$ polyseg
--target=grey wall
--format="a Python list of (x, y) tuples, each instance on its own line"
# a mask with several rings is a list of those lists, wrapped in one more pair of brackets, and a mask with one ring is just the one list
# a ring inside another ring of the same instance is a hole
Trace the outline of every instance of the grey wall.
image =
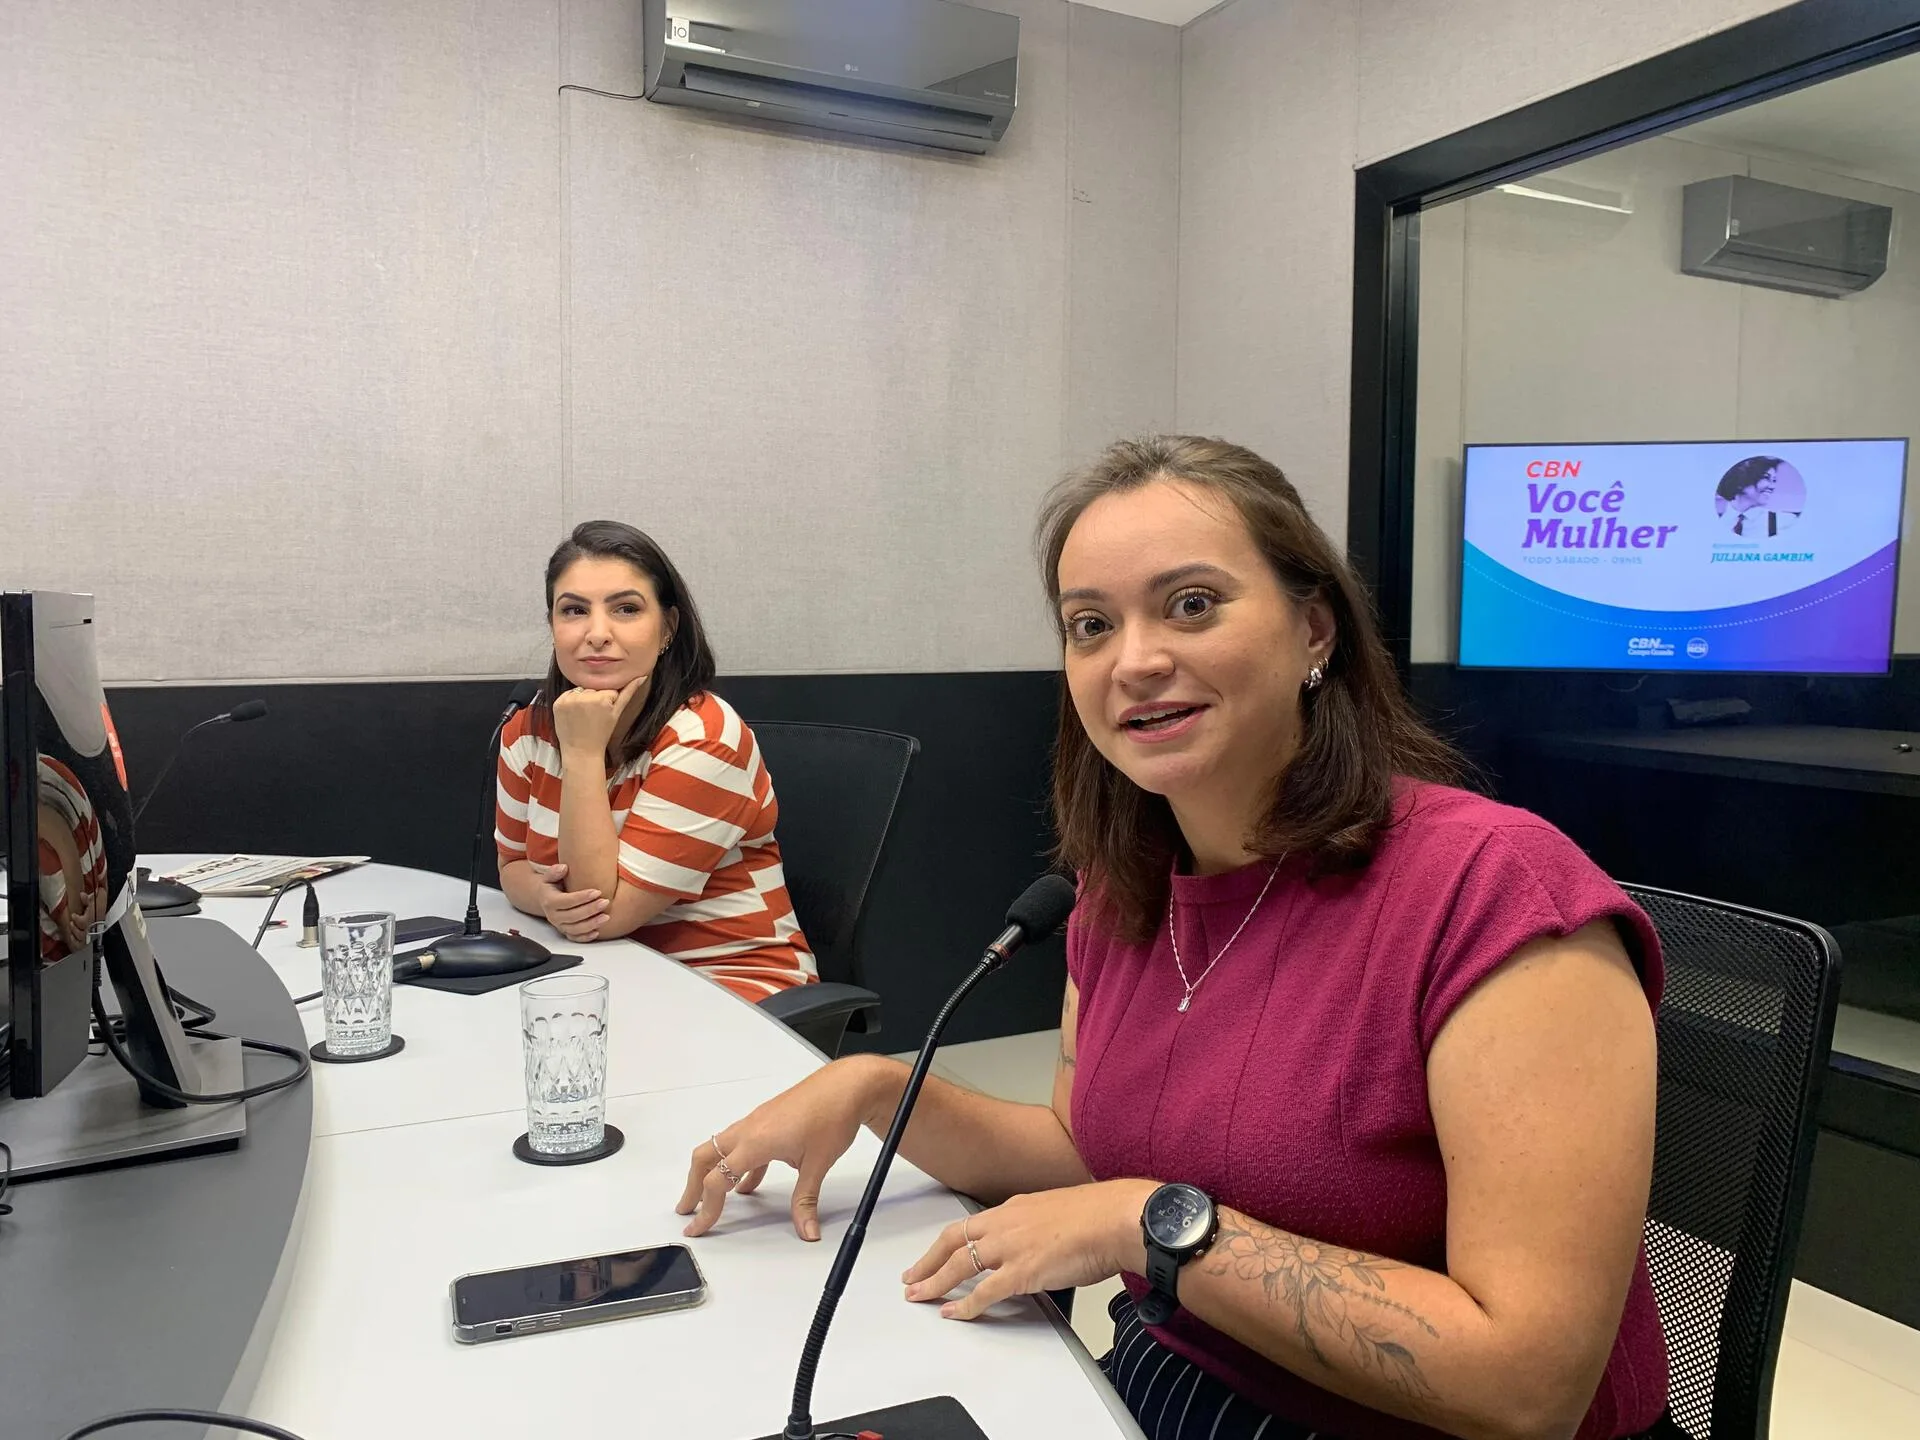
[(0, 13), (0, 529), (0, 583), (96, 591), (111, 679), (474, 673), (514, 669), (527, 654), (527, 584), (562, 520), (556, 461), (561, 431), (555, 7), (526, 0), (334, 0), (306, 5), (170, 0), (78, 5), (15, 0)]
[(1357, 116), (1357, 7), (1339, 0), (1238, 0), (1183, 31), (1180, 310), (1176, 417), (1181, 430), (1218, 435), (1246, 444), (1281, 466), (1298, 485), (1314, 514), (1336, 539), (1345, 533), (1354, 145)]
[(76, 6), (19, 0), (0, 9), (0, 386), (0, 578), (96, 591), (113, 680), (492, 675), (524, 672), (542, 655), (537, 565), (567, 523), (607, 512), (653, 527), (695, 578), (728, 671), (999, 669), (1054, 663), (1031, 572), (1026, 523), (1045, 484), (1115, 433), (1176, 425), (1245, 439), (1289, 468), (1330, 530), (1344, 531), (1352, 168), (1775, 7), (1776, 1), (1236, 0), (1181, 31), (1054, 0), (992, 0), (1023, 15), (1022, 109), (1002, 150), (982, 162), (747, 126), (557, 88), (564, 82), (630, 92), (640, 52), (634, 0), (317, 0), (303, 7), (179, 0)]
[[(1491, 192), (1423, 214), (1413, 660), (1451, 662), (1456, 652), (1461, 444), (1610, 439), (1775, 438), (1910, 435), (1920, 414), (1920, 260), (1909, 239), (1920, 225), (1920, 194), (1684, 138), (1685, 130), (1552, 172), (1553, 177), (1623, 197), (1633, 213), (1622, 215)], [(1835, 301), (1686, 276), (1678, 271), (1682, 186), (1731, 172), (1888, 205), (1895, 211), (1895, 240), (1887, 274), (1863, 293)], [(1902, 652), (1920, 648), (1920, 559), (1905, 555), (1895, 642)], [(1908, 485), (1906, 529), (1920, 525), (1920, 486)]]
[(1447, 0), (1234, 0), (1183, 31), (1180, 308), (1177, 424), (1245, 440), (1288, 470), (1329, 532), (1345, 532), (1353, 169), (1500, 114), (1780, 6), (1776, 0)]
[(1514, 0), (1357, 0), (1324, 0), (1358, 12), (1360, 29), (1359, 108), (1354, 154), (1359, 164), (1369, 164), (1780, 8), (1790, 0)]
[(635, 0), (319, 0), (303, 6), (172, 0), (79, 7), (38, 0), (0, 10), (0, 482), (0, 581), (98, 593), (104, 668), (115, 681), (522, 674), (543, 655), (538, 567), (568, 523), (606, 513), (653, 529), (690, 575), (728, 672), (994, 670), (1054, 664), (1028, 548), (1034, 500), (1064, 467), (1116, 433), (1172, 423), (1180, 112), (1179, 32), (1054, 0), (992, 0), (1023, 15), (1021, 106), (1004, 146), (982, 161), (732, 123), (558, 88), (565, 82), (631, 93), (639, 77)]

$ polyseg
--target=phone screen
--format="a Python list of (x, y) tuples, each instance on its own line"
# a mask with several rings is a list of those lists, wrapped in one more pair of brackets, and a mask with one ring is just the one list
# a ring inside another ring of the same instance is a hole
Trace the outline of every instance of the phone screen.
[(676, 1244), (463, 1277), (456, 1282), (454, 1300), (457, 1321), (463, 1325), (480, 1325), (598, 1305), (698, 1290), (702, 1283), (687, 1248)]

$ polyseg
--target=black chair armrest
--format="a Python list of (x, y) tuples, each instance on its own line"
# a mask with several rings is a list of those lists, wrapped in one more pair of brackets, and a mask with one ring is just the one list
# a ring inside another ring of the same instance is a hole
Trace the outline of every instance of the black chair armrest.
[(759, 1002), (759, 1008), (790, 1027), (829, 1056), (837, 1056), (845, 1032), (850, 1028), (867, 1035), (880, 1031), (881, 997), (863, 987), (837, 982), (819, 982), (780, 991)]

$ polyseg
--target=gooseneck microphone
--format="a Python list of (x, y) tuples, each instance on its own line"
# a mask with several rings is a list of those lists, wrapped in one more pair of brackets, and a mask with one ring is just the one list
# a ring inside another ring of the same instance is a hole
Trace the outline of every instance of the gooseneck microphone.
[[(154, 878), (146, 868), (138, 868), (135, 875), (135, 900), (147, 916), (196, 913), (201, 894), (194, 887), (175, 881)], [(214, 725), (246, 722), (264, 717), (269, 711), (264, 701), (256, 698), (243, 701), (228, 711), (208, 718), (192, 726), (181, 735), (133, 812), (136, 835), (138, 822), (173, 767), (189, 738), (200, 730)]]
[[(917, 1057), (865, 1189), (841, 1243), (807, 1337), (796, 1376), (791, 1413), (782, 1435), (762, 1440), (817, 1440), (810, 1409), (815, 1375), (830, 1325), (864, 1241), (866, 1230), (950, 1015), (980, 981), (1004, 965), (1021, 946), (1049, 937), (1066, 921), (1076, 901), (1075, 885), (1063, 875), (1049, 874), (1033, 882), (1008, 909), (1005, 929), (988, 945), (980, 960), (950, 996), (936, 1016)], [(919, 1401), (828, 1424), (828, 1434), (874, 1429), (892, 1437), (981, 1435), (957, 1401), (949, 1398)]]
[(181, 735), (134, 812), (133, 820), (136, 825), (177, 760), (187, 740), (201, 729), (222, 723), (241, 723), (262, 718), (268, 713), (267, 705), (257, 698), (244, 701), (227, 711), (198, 722)]
[(469, 901), (461, 933), (432, 942), (430, 969), (435, 976), (464, 977), (512, 973), (537, 966), (549, 958), (551, 953), (537, 941), (522, 936), (483, 929), (478, 902), (479, 882), (485, 839), (493, 833), (492, 816), (497, 783), (498, 745), (502, 732), (515, 713), (536, 699), (540, 689), (534, 681), (524, 681), (515, 687), (491, 734), (487, 748), (487, 764), (470, 854)]

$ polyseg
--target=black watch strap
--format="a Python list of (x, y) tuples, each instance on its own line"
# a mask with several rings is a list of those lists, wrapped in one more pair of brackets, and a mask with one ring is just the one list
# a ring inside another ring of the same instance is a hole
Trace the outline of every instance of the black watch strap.
[(1178, 1310), (1177, 1287), (1180, 1263), (1172, 1253), (1150, 1243), (1146, 1250), (1149, 1290), (1136, 1307), (1143, 1321), (1151, 1325), (1165, 1325)]

